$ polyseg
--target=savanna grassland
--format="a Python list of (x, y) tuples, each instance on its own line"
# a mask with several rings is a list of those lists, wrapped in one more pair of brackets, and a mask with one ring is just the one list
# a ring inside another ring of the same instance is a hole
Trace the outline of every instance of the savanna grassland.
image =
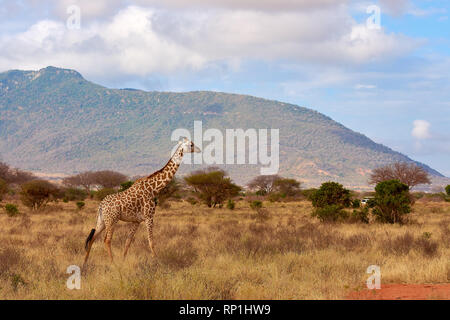
[(114, 266), (110, 264), (102, 242), (98, 240), (93, 247), (87, 271), (82, 277), (80, 290), (68, 290), (65, 284), (69, 276), (66, 272), (68, 265), (81, 265), (84, 257), (84, 242), (95, 221), (98, 202), (89, 199), (84, 209), (78, 210), (74, 203), (51, 203), (44, 210), (33, 212), (19, 204), (20, 215), (8, 217), (0, 207), (0, 299), (343, 299), (353, 290), (363, 290), (367, 277), (366, 270), (369, 265), (380, 265), (382, 283), (448, 283), (450, 276), (450, 203), (416, 203), (407, 225), (347, 223), (322, 223), (310, 216), (312, 208), (309, 201), (278, 203), (264, 202), (266, 217), (251, 209), (247, 201), (237, 201), (235, 210), (208, 208), (202, 205), (192, 205), (184, 201), (170, 202), (170, 209), (157, 208), (155, 219), (155, 242), (156, 258), (151, 257), (144, 226), (140, 227), (126, 260), (121, 257), (127, 234), (126, 223), (118, 223), (113, 239)]

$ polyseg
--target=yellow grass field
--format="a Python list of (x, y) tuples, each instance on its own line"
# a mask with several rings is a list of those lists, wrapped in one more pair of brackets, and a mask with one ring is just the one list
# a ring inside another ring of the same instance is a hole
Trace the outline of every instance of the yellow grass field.
[(151, 258), (144, 225), (140, 227), (126, 260), (121, 257), (126, 237), (126, 223), (119, 222), (113, 238), (114, 265), (110, 264), (102, 240), (97, 240), (94, 244), (86, 274), (81, 275), (81, 290), (69, 290), (66, 286), (68, 265), (81, 265), (84, 257), (84, 242), (89, 232), (95, 225), (98, 202), (89, 199), (84, 210), (78, 210), (74, 203), (52, 203), (41, 212), (32, 212), (19, 204), (21, 215), (9, 218), (0, 207), (0, 299), (343, 299), (352, 291), (364, 289), (367, 277), (366, 268), (371, 265), (381, 266), (381, 284), (396, 283), (420, 284), (425, 283), (448, 283), (450, 278), (450, 203), (416, 203), (408, 225), (395, 225), (348, 223), (324, 224), (311, 217), (311, 203), (306, 201), (282, 203), (263, 202), (269, 216), (268, 220), (259, 218), (246, 201), (237, 201), (235, 210), (207, 208), (203, 205), (192, 205), (183, 201), (171, 202), (168, 209), (157, 208), (155, 219), (155, 242), (156, 258)]

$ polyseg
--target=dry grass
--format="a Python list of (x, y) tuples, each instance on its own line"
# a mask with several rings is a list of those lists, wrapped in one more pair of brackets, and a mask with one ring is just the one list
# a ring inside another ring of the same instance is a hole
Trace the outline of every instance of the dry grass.
[(323, 224), (310, 217), (311, 207), (309, 202), (264, 203), (264, 218), (250, 208), (247, 201), (237, 201), (235, 210), (208, 208), (183, 202), (172, 202), (169, 208), (157, 210), (155, 221), (155, 247), (158, 257), (154, 259), (150, 257), (144, 225), (140, 227), (126, 261), (121, 256), (127, 234), (126, 223), (119, 223), (113, 238), (113, 250), (116, 262), (114, 266), (109, 263), (101, 240), (94, 244), (87, 273), (82, 277), (81, 290), (67, 290), (66, 285), (68, 265), (81, 265), (84, 255), (84, 241), (95, 222), (97, 202), (87, 200), (85, 209), (78, 211), (74, 203), (53, 204), (42, 212), (31, 212), (19, 205), (21, 215), (12, 218), (0, 212), (0, 298), (5, 299), (341, 299), (350, 291), (362, 287), (368, 276), (365, 270), (372, 264), (381, 266), (382, 283), (449, 283), (450, 231), (450, 203), (416, 203), (408, 225), (357, 224)]

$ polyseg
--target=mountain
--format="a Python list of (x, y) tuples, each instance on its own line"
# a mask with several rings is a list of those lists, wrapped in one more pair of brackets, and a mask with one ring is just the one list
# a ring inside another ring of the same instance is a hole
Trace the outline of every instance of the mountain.
[[(61, 172), (69, 174), (86, 170), (109, 169), (118, 170), (131, 175), (149, 173), (165, 164), (175, 143), (170, 140), (173, 129), (186, 128), (193, 134), (194, 121), (203, 121), (203, 132), (209, 128), (216, 128), (225, 133), (226, 128), (280, 128), (280, 174), (296, 178), (308, 185), (316, 185), (324, 181), (335, 180), (351, 187), (366, 187), (369, 171), (375, 167), (396, 161), (414, 162), (423, 167), (435, 177), (443, 177), (440, 173), (424, 164), (413, 161), (408, 157), (347, 128), (319, 112), (301, 106), (244, 95), (202, 91), (181, 93), (167, 92), (149, 92), (131, 89), (111, 89), (89, 82), (74, 70), (47, 67), (38, 71), (26, 71), (14, 70), (0, 73), (0, 154), (3, 160), (14, 166), (33, 171), (50, 173)], [(242, 183), (259, 174), (260, 165), (228, 165), (224, 167), (236, 181)], [(199, 167), (183, 165), (180, 170), (182, 174)]]

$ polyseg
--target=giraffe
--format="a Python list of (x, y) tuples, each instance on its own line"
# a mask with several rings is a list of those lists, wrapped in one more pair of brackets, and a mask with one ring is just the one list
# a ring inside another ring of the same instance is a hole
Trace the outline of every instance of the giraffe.
[(163, 168), (144, 178), (137, 180), (131, 187), (124, 191), (115, 194), (109, 195), (99, 204), (96, 228), (91, 230), (85, 244), (86, 253), (83, 265), (83, 270), (87, 262), (92, 245), (104, 229), (105, 233), (104, 243), (110, 259), (113, 263), (113, 257), (111, 249), (111, 241), (113, 234), (115, 225), (119, 220), (124, 221), (129, 223), (129, 229), (125, 245), (123, 256), (126, 257), (129, 248), (134, 239), (134, 236), (140, 224), (144, 222), (147, 230), (148, 242), (152, 255), (155, 256), (153, 244), (153, 218), (155, 211), (156, 203), (155, 198), (164, 187), (172, 180), (182, 161), (184, 153), (202, 152), (193, 142), (184, 137), (182, 140), (178, 142), (178, 147), (168, 162)]

